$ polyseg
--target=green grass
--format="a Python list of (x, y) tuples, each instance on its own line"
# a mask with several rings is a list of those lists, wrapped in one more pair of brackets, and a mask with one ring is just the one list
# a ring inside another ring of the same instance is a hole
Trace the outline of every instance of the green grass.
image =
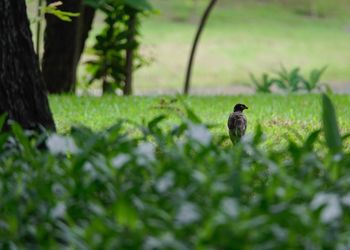
[[(191, 96), (184, 99), (191, 109), (201, 118), (204, 123), (217, 125), (211, 129), (215, 135), (227, 135), (226, 124), (227, 118), (234, 104), (240, 102), (246, 104), (249, 108), (246, 112), (249, 124), (248, 127), (248, 133), (252, 133), (258, 124), (261, 124), (267, 137), (267, 145), (279, 145), (284, 142), (287, 136), (296, 137), (297, 133), (303, 136), (312, 131), (320, 128), (321, 115), (321, 104), (319, 95), (266, 95), (261, 94), (252, 96), (215, 96), (207, 97)], [(60, 133), (68, 132), (71, 126), (81, 124), (96, 130), (100, 130), (112, 125), (120, 119), (128, 119), (140, 123), (149, 121), (156, 116), (162, 114), (166, 114), (169, 118), (166, 123), (170, 126), (175, 124), (178, 120), (178, 113), (175, 108), (183, 109), (182, 103), (177, 102), (171, 105), (171, 109), (167, 108), (168, 106), (160, 103), (173, 99), (173, 97), (126, 97), (106, 96), (101, 98), (91, 97), (59, 96), (51, 96), (50, 101), (57, 127)], [(350, 117), (348, 114), (348, 108), (350, 104), (350, 98), (346, 95), (335, 95), (331, 97), (337, 109), (338, 118), (343, 135), (350, 132)]]
[[(325, 65), (330, 65), (323, 80), (334, 82), (350, 82), (350, 72), (347, 65), (350, 60), (350, 35), (349, 28), (350, 18), (342, 15), (331, 15), (325, 18), (317, 19), (299, 15), (290, 9), (274, 4), (245, 3), (230, 1), (225, 2), (215, 8), (202, 38), (196, 60), (193, 78), (193, 86), (226, 86), (249, 83), (249, 72), (256, 74), (277, 70), (283, 64), (288, 67), (299, 66), (306, 72), (314, 68), (319, 68)], [(154, 59), (150, 67), (145, 67), (136, 73), (135, 86), (140, 89), (146, 89), (163, 87), (181, 90), (189, 50), (196, 28), (197, 21), (193, 21), (190, 5), (184, 5), (182, 1), (173, 1), (153, 0), (155, 7), (160, 9), (160, 14), (146, 18), (142, 28), (143, 44), (142, 53)]]
[[(322, 108), (325, 140), (316, 131), (301, 143), (289, 140), (285, 147), (271, 148), (261, 147), (261, 133), (257, 133), (254, 140), (244, 140), (238, 145), (227, 147), (201, 125), (183, 121), (174, 133), (169, 133), (155, 120), (148, 126), (136, 126), (134, 133), (129, 134), (129, 129), (123, 121), (109, 129), (96, 132), (83, 128), (77, 128), (68, 135), (49, 134), (44, 145), (42, 134), (30, 133), (30, 137), (16, 124), (12, 125), (12, 133), (3, 132), (0, 136), (0, 187), (1, 233), (0, 249), (218, 249), (349, 249), (350, 227), (349, 199), (350, 159), (349, 145), (340, 145), (339, 132), (335, 125), (334, 108), (328, 97), (324, 96)], [(277, 137), (289, 126), (302, 132), (308, 127), (318, 127), (319, 99), (316, 95), (292, 96), (257, 95), (253, 96), (232, 97), (188, 98), (187, 102), (205, 121), (218, 121), (223, 126), (226, 110), (232, 102), (243, 101), (250, 106), (249, 118), (253, 123), (260, 119), (264, 121), (264, 129), (275, 146), (280, 145), (284, 141)], [(59, 111), (62, 121), (77, 120), (97, 128), (94, 121), (111, 122), (118, 117), (130, 118), (134, 120), (149, 119), (156, 113), (152, 109), (161, 99), (140, 97), (126, 98), (107, 97), (100, 99), (68, 97), (51, 97), (52, 106)], [(343, 123), (349, 125), (347, 109), (350, 99), (346, 96), (333, 96)]]
[[(348, 65), (350, 58), (350, 18), (349, 14), (350, 4), (345, 0), (337, 0), (337, 4), (328, 2), (322, 1), (322, 8), (329, 12), (325, 18), (313, 18), (296, 13), (294, 5), (288, 7), (280, 4), (254, 1), (233, 1), (221, 0), (215, 8), (202, 37), (196, 59), (193, 77), (193, 87), (222, 87), (250, 84), (249, 72), (259, 75), (263, 72), (272, 72), (279, 69), (282, 63), (289, 68), (299, 66), (305, 73), (314, 68), (319, 68), (329, 65), (323, 79), (328, 82), (334, 82), (345, 83), (350, 82), (350, 71)], [(196, 30), (199, 17), (205, 7), (206, 1), (200, 1), (199, 11), (193, 12), (193, 6), (192, 1), (184, 0), (151, 0), (154, 6), (160, 12), (143, 18), (141, 29), (142, 41), (141, 53), (153, 63), (139, 70), (135, 74), (135, 89), (139, 91), (161, 90), (165, 88), (181, 91), (190, 47)], [(92, 46), (95, 36), (101, 29), (103, 17), (98, 15), (88, 41), (88, 47)], [(34, 17), (36, 1), (29, 1), (29, 16)], [(84, 81), (86, 74), (84, 68), (80, 67), (79, 71), (80, 81)], [(83, 61), (89, 59), (89, 48), (83, 57)], [(343, 5), (338, 4), (344, 1)]]

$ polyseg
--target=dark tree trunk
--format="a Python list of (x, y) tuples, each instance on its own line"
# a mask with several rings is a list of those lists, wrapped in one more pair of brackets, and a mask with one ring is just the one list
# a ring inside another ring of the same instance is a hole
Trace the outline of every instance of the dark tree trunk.
[(76, 64), (78, 64), (81, 56), (85, 47), (85, 44), (92, 26), (95, 15), (96, 10), (93, 8), (87, 5), (82, 5), (81, 15), (80, 17), (80, 21), (79, 23), (81, 28), (80, 31), (79, 39), (77, 39), (78, 43), (78, 54), (76, 57)]
[(217, 1), (218, 0), (210, 0), (209, 4), (204, 13), (202, 17), (196, 34), (191, 51), (190, 55), (187, 69), (186, 74), (184, 88), (184, 94), (188, 94), (190, 89), (190, 84), (192, 72), (193, 65), (196, 51), (200, 38), (210, 14)]
[[(63, 0), (63, 5), (59, 7), (62, 10), (75, 13), (80, 13), (79, 18), (73, 18), (72, 22), (65, 22), (50, 14), (46, 15), (45, 41), (45, 47), (42, 66), (44, 79), (50, 93), (63, 93), (73, 91), (75, 90), (76, 82), (76, 76), (77, 66), (84, 48), (87, 37), (92, 25), (95, 13), (94, 9), (88, 6), (83, 5), (81, 0)], [(57, 1), (55, 0), (47, 0), (47, 4)]]
[(43, 80), (41, 74), (38, 61), (35, 53), (26, 10), (25, 0), (0, 0), (0, 114), (7, 113), (9, 119), (17, 121), (24, 129), (37, 129), (40, 125), (53, 130), (56, 128), (51, 114)]
[(133, 68), (134, 52), (135, 47), (135, 42), (137, 15), (137, 11), (134, 9), (130, 8), (129, 7), (127, 11), (129, 14), (129, 18), (128, 25), (129, 33), (127, 39), (127, 44), (132, 45), (127, 48), (126, 53), (125, 77), (125, 84), (123, 90), (124, 95), (132, 95)]

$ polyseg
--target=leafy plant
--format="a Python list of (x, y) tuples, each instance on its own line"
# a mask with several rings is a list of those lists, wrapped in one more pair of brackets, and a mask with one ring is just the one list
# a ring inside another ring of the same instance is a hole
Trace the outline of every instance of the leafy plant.
[(289, 71), (284, 67), (282, 66), (281, 70), (277, 73), (278, 77), (275, 81), (278, 87), (283, 90), (287, 92), (296, 92), (300, 90), (300, 84), (302, 80), (302, 78), (300, 74), (300, 70), (299, 68), (295, 68), (290, 71)]
[[(145, 64), (145, 61), (137, 52), (139, 45), (138, 37), (139, 31), (140, 14), (145, 12), (151, 10), (151, 5), (145, 0), (125, 0), (123, 1), (111, 0), (97, 1), (86, 1), (87, 4), (99, 9), (106, 15), (105, 21), (105, 26), (100, 34), (96, 35), (96, 43), (93, 47), (95, 58), (87, 63), (87, 69), (90, 74), (89, 84), (97, 80), (102, 80), (102, 86), (103, 92), (112, 92), (118, 89), (123, 89), (124, 94), (131, 94), (131, 76), (133, 70), (140, 67)], [(132, 62), (135, 57), (136, 63)]]
[[(277, 149), (262, 149), (262, 130), (259, 126), (253, 136), (248, 135), (235, 147), (227, 147), (213, 137), (205, 124), (201, 124), (199, 118), (186, 106), (186, 115), (180, 123), (168, 130), (160, 125), (167, 119), (163, 115), (150, 120), (144, 126), (121, 120), (109, 129), (99, 132), (94, 132), (86, 128), (74, 128), (69, 135), (49, 134), (45, 140), (46, 149), (38, 149), (45, 135), (30, 135), (14, 124), (11, 132), (1, 134), (0, 138), (0, 212), (0, 248), (33, 249), (37, 248), (54, 249), (68, 248), (73, 249), (309, 249), (348, 249), (350, 242), (350, 207), (349, 178), (350, 155), (341, 144), (331, 142), (339, 132), (333, 106), (329, 98), (323, 96), (323, 130), (325, 138), (320, 137), (320, 131), (315, 131), (301, 141), (288, 140), (288, 146)], [(334, 148), (334, 144), (343, 151), (321, 150), (324, 147)]]
[(342, 139), (340, 135), (340, 133), (337, 122), (336, 117), (335, 109), (331, 101), (327, 95), (322, 95), (323, 109), (323, 123), (326, 140), (328, 147), (332, 152), (336, 153), (341, 151), (342, 147)]
[(76, 17), (80, 15), (79, 13), (74, 13), (61, 10), (57, 8), (62, 5), (61, 1), (54, 2), (46, 6), (43, 6), (43, 2), (42, 0), (38, 0), (37, 12), (37, 16), (32, 21), (32, 22), (37, 24), (36, 31), (36, 39), (35, 43), (36, 51), (37, 52), (39, 61), (40, 61), (40, 51), (41, 47), (42, 31), (41, 26), (42, 28), (42, 24), (45, 14), (50, 14), (55, 16), (63, 21), (67, 22), (71, 22), (73, 17)]
[(60, 1), (57, 1), (46, 6), (42, 6), (42, 1), (40, 0), (38, 0), (38, 14), (35, 18), (31, 19), (32, 24), (33, 23), (37, 23), (40, 22), (44, 19), (44, 15), (46, 14), (50, 14), (54, 15), (58, 18), (62, 20), (62, 21), (71, 22), (73, 17), (77, 17), (81, 14), (77, 13), (75, 13), (59, 10), (58, 7), (64, 4)]
[(304, 77), (300, 72), (300, 68), (296, 67), (289, 71), (284, 67), (282, 66), (280, 71), (277, 72), (275, 77), (272, 77), (265, 73), (260, 81), (256, 79), (256, 78), (252, 73), (250, 76), (255, 87), (257, 92), (271, 93), (271, 89), (274, 85), (280, 90), (284, 92), (290, 93), (303, 91), (310, 92), (321, 89), (322, 85), (321, 86), (320, 80), (327, 67), (324, 67), (320, 69), (313, 69), (310, 73), (308, 78)]
[(62, 5), (62, 3), (61, 1), (57, 1), (57, 2), (52, 3), (42, 8), (42, 13), (46, 14), (50, 14), (55, 15), (55, 16), (63, 21), (70, 22), (72, 21), (72, 17), (77, 17), (81, 14), (77, 13), (75, 13), (64, 11), (63, 11), (57, 8), (58, 7)]
[(316, 89), (320, 88), (320, 84), (319, 84), (321, 77), (327, 68), (326, 66), (320, 69), (315, 69), (311, 71), (308, 79), (302, 79), (303, 85), (304, 83), (304, 88), (309, 92), (310, 92)]
[(250, 74), (251, 81), (252, 81), (256, 88), (256, 91), (262, 93), (271, 93), (271, 88), (273, 85), (275, 81), (274, 79), (270, 78), (271, 77), (267, 74), (265, 73), (261, 75), (261, 80), (257, 79), (253, 74)]

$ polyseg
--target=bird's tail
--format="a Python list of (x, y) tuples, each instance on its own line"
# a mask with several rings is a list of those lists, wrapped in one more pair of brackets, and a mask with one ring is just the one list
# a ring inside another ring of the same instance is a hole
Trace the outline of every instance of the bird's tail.
[(230, 131), (229, 130), (229, 134), (232, 144), (235, 145), (239, 143), (241, 138), (237, 136), (233, 133)]

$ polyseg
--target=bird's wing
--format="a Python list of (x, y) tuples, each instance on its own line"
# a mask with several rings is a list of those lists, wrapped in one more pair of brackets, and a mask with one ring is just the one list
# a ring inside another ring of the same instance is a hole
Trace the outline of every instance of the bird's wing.
[(244, 135), (247, 127), (247, 121), (243, 113), (239, 112), (234, 112), (229, 116), (228, 123), (228, 127), (231, 133), (232, 133), (236, 136), (240, 137)]

